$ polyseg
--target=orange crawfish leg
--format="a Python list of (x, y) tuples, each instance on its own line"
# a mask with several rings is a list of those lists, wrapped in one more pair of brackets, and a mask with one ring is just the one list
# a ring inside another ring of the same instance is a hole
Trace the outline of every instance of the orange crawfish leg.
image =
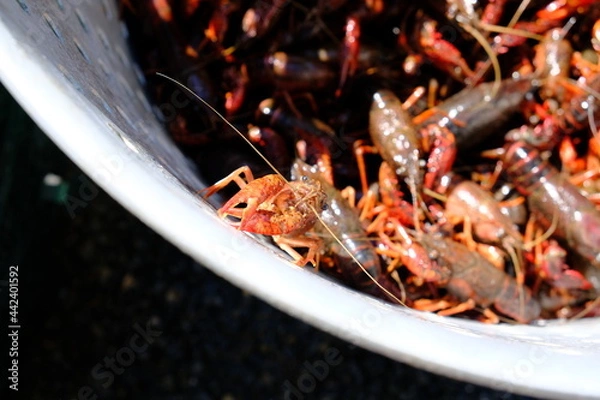
[[(455, 299), (451, 299), (446, 296), (445, 298), (437, 299), (422, 299), (416, 300), (414, 304), (416, 309), (429, 312), (434, 312), (441, 316), (450, 316), (462, 313), (476, 308), (476, 304), (473, 299), (469, 299), (463, 302), (457, 303)], [(485, 318), (486, 318), (484, 322), (488, 323), (497, 324), (499, 320), (498, 316), (492, 311), (487, 308), (482, 311)]]
[(360, 213), (359, 220), (363, 221), (371, 218), (378, 213), (374, 211), (377, 205), (378, 201), (377, 194), (371, 188), (365, 193), (363, 195), (357, 205), (358, 210), (359, 208)]
[(442, 310), (447, 309), (452, 306), (453, 302), (452, 302), (446, 298), (434, 299), (430, 299), (424, 298), (415, 300), (413, 304), (415, 309), (422, 311), (431, 312), (436, 312)]
[(471, 298), (463, 302), (449, 308), (444, 309), (437, 312), (438, 315), (443, 316), (449, 316), (465, 312), (466, 311), (474, 309), (476, 305), (475, 301)]
[(347, 187), (341, 190), (340, 193), (343, 199), (344, 198), (350, 204), (351, 208), (355, 208), (357, 207), (356, 202), (356, 192), (355, 188), (351, 186), (347, 186)]
[[(207, 198), (226, 187), (229, 183), (234, 182), (242, 189), (250, 182), (254, 180), (253, 174), (248, 166), (243, 166), (238, 168), (228, 175), (213, 185), (204, 189), (200, 191), (206, 199)], [(242, 179), (241, 174), (245, 175), (246, 180)]]
[(367, 176), (366, 166), (364, 156), (366, 154), (379, 154), (377, 148), (372, 145), (366, 145), (364, 141), (360, 140), (354, 143), (354, 151), (357, 162), (363, 193), (367, 193), (368, 189)]
[[(383, 212), (387, 215), (386, 210), (391, 207), (394, 201), (390, 192), (391, 190), (395, 190), (398, 185), (398, 180), (393, 172), (387, 163), (383, 161), (380, 167), (379, 178), (377, 188), (371, 187), (364, 193), (357, 206), (360, 211), (360, 221), (374, 218), (378, 220)], [(367, 233), (372, 233), (377, 230), (369, 228), (376, 222), (372, 221), (370, 226), (367, 230)], [(383, 175), (387, 172), (387, 176)], [(381, 200), (379, 200), (379, 196), (381, 196)]]
[[(368, 234), (375, 233), (384, 233), (388, 227), (388, 223), (390, 222), (390, 213), (386, 210), (382, 210), (376, 214), (376, 216), (371, 223), (367, 226), (366, 231)], [(389, 255), (391, 254), (386, 254)]]
[(490, 309), (489, 308), (485, 308), (482, 313), (483, 313), (483, 315), (486, 319), (481, 322), (493, 324), (497, 324), (501, 321), (498, 315)]
[(463, 225), (463, 230), (462, 234), (464, 239), (464, 243), (470, 251), (476, 251), (477, 244), (473, 237), (473, 233), (472, 222), (471, 218), (469, 214), (465, 214), (462, 219)]
[[(314, 267), (318, 268), (318, 257), (321, 245), (321, 240), (304, 236), (296, 236), (278, 235), (273, 237), (274, 242), (284, 251), (293, 258), (295, 263), (300, 266), (305, 265), (310, 262)], [(304, 247), (308, 248), (308, 252), (306, 256), (303, 256), (294, 249), (298, 247)]]

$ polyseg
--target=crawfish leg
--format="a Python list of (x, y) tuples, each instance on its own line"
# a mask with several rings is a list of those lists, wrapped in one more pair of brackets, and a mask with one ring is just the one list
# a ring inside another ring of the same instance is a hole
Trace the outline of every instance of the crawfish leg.
[[(250, 182), (254, 180), (253, 174), (248, 166), (243, 166), (238, 168), (228, 175), (211, 186), (199, 191), (201, 193), (203, 193), (203, 197), (207, 198), (211, 196), (217, 192), (221, 190), (233, 181), (242, 189)], [(241, 174), (245, 175), (246, 180), (242, 179)]]
[(449, 316), (459, 314), (464, 312), (470, 310), (474, 309), (476, 305), (475, 301), (471, 298), (465, 301), (458, 304), (452, 307), (441, 310), (437, 314), (441, 316)]
[(371, 188), (367, 192), (363, 193), (362, 198), (358, 201), (357, 207), (360, 211), (360, 215), (359, 219), (362, 221), (370, 219), (375, 215), (374, 210), (377, 205), (378, 200), (377, 195)]
[(421, 311), (435, 312), (446, 309), (452, 306), (453, 303), (447, 299), (444, 298), (435, 300), (424, 298), (420, 299), (414, 300), (414, 308)]
[(356, 208), (356, 191), (353, 186), (348, 186), (340, 191), (340, 195), (348, 202), (351, 208)]
[(221, 208), (217, 211), (218, 217), (223, 218), (229, 216), (239, 219), (239, 221), (234, 222), (230, 222), (231, 226), (235, 227), (240, 230), (246, 230), (243, 224), (244, 221), (247, 220), (246, 215), (250, 216), (255, 213), (259, 205), (255, 198), (248, 199), (246, 207), (242, 208), (238, 208), (227, 206)]
[(354, 145), (354, 151), (357, 162), (362, 188), (362, 193), (367, 193), (368, 189), (367, 177), (366, 166), (364, 158), (364, 154), (378, 154), (378, 149), (374, 146), (365, 145), (363, 141), (357, 141)]
[[(294, 259), (295, 264), (301, 266), (305, 265), (309, 263), (316, 267), (318, 266), (318, 256), (321, 245), (321, 240), (302, 236), (292, 236), (278, 235), (273, 237), (273, 239), (278, 246)], [(293, 249), (297, 247), (304, 247), (308, 248), (308, 252), (306, 256), (303, 256)]]

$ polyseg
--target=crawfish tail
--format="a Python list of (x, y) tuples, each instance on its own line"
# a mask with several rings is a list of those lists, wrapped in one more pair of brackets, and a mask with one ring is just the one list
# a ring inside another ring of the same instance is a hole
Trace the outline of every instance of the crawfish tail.
[(522, 105), (526, 99), (527, 95), (535, 89), (531, 79), (508, 79), (502, 81), (498, 92), (494, 98), (488, 100), (487, 98), (492, 92), (494, 83), (492, 82), (466, 88), (434, 107), (433, 111), (426, 111), (427, 114), (432, 114), (418, 124), (419, 129), (431, 124), (440, 124), (448, 128), (455, 135), (456, 145), (459, 152), (463, 152), (482, 143), (491, 137), (505, 131), (513, 119), (514, 115), (521, 112)]
[(600, 212), (593, 203), (580, 193), (576, 186), (570, 183), (568, 178), (547, 162), (541, 159), (539, 152), (534, 148), (522, 142), (514, 142), (506, 151), (504, 162), (506, 166), (506, 172), (522, 195), (527, 196), (529, 208), (536, 217), (537, 222), (545, 229), (550, 229), (554, 221), (556, 225), (553, 236), (564, 243), (594, 265), (600, 269)]

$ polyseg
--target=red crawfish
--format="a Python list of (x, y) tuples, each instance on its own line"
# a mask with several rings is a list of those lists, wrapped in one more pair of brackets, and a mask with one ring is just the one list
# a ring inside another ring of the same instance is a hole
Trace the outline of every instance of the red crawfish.
[(380, 253), (394, 259), (393, 263), (401, 262), (406, 268), (416, 276), (425, 282), (429, 282), (441, 286), (447, 284), (451, 275), (451, 269), (444, 264), (440, 264), (436, 259), (438, 252), (430, 253), (420, 242), (419, 235), (415, 238), (410, 236), (398, 221), (390, 220), (387, 225), (392, 227), (395, 233), (392, 238), (382, 231), (378, 231), (381, 242), (383, 248), (378, 249)]
[(387, 220), (391, 218), (399, 222), (404, 226), (410, 226), (414, 228), (414, 216), (415, 212), (413, 204), (404, 199), (404, 194), (400, 189), (398, 178), (389, 165), (384, 160), (379, 167), (379, 177), (377, 183), (371, 186), (368, 191), (364, 193), (359, 203), (359, 208), (361, 208), (361, 219), (373, 220), (367, 228), (368, 233), (378, 232), (382, 230)]
[(542, 122), (534, 127), (525, 126), (509, 132), (505, 138), (509, 141), (516, 141), (523, 140), (539, 148), (548, 149), (554, 148), (564, 137), (589, 126), (591, 121), (597, 121), (596, 113), (598, 109), (597, 94), (600, 89), (600, 75), (598, 71), (588, 72), (584, 83), (581, 87), (570, 83), (568, 79), (571, 63), (575, 64), (580, 70), (590, 63), (581, 59), (581, 53), (576, 57), (577, 53), (573, 54), (571, 46), (564, 38), (564, 29), (552, 29), (538, 46), (534, 62), (537, 68), (536, 74), (544, 81), (540, 95), (550, 97), (560, 104), (560, 108), (550, 115), (545, 117)]
[(548, 31), (541, 42), (537, 45), (533, 63), (536, 69), (534, 75), (539, 78), (542, 83), (538, 94), (544, 101), (543, 106), (534, 105), (538, 115), (543, 118), (542, 122), (533, 127), (526, 125), (508, 132), (504, 139), (508, 141), (524, 140), (539, 148), (552, 149), (559, 143), (564, 136), (582, 128), (587, 121), (587, 113), (583, 110), (587, 107), (589, 94), (568, 97), (569, 92), (580, 91), (578, 87), (569, 82), (570, 69), (573, 53), (573, 49), (569, 41), (565, 39), (566, 32), (572, 25), (572, 21), (563, 28), (555, 28)]
[[(565, 19), (575, 14), (582, 14), (596, 2), (596, 0), (556, 0), (547, 4), (545, 8), (538, 10), (535, 15), (534, 20), (530, 21), (518, 21), (511, 27), (518, 31), (524, 31), (534, 34), (541, 34), (553, 28), (558, 27), (562, 24)], [(519, 46), (525, 43), (529, 35), (524, 35), (510, 32), (508, 33), (502, 33), (494, 39), (494, 48), (501, 53), (505, 53), (511, 47)]]
[(569, 76), (571, 60), (573, 53), (573, 49), (569, 41), (565, 39), (566, 28), (557, 28), (549, 30), (545, 35), (544, 38), (536, 47), (536, 51), (533, 63), (536, 68), (535, 74), (544, 80), (540, 93), (543, 99), (552, 98), (557, 98), (561, 103), (564, 97), (565, 91), (564, 85), (567, 81)]
[[(298, 265), (303, 265), (309, 262), (316, 266), (316, 258), (320, 244), (319, 240), (313, 239), (303, 235), (314, 226), (318, 218), (316, 212), (320, 211), (326, 197), (319, 182), (306, 177), (298, 181), (287, 182), (280, 174), (270, 174), (255, 180), (250, 169), (246, 166), (239, 168), (212, 186), (204, 190), (205, 197), (209, 197), (233, 181), (242, 189), (224, 204), (218, 211), (220, 218), (233, 217), (235, 221), (229, 221), (236, 229), (252, 233), (273, 236), (273, 240), (294, 259)], [(308, 247), (308, 254), (303, 257), (293, 247)], [(246, 180), (242, 179), (241, 174), (246, 176)]]
[(445, 72), (455, 79), (462, 82), (473, 82), (475, 74), (462, 56), (460, 52), (451, 42), (444, 40), (442, 35), (437, 29), (437, 22), (434, 20), (423, 15), (416, 14), (420, 21), (420, 29), (418, 35), (418, 41), (420, 49), (428, 60), (429, 59), (433, 65)]
[(552, 287), (560, 289), (582, 289), (584, 290), (591, 289), (592, 285), (580, 272), (570, 268), (566, 263), (567, 251), (554, 240), (548, 240), (544, 245), (543, 251), (541, 245), (536, 248), (537, 255), (535, 259), (538, 275)]

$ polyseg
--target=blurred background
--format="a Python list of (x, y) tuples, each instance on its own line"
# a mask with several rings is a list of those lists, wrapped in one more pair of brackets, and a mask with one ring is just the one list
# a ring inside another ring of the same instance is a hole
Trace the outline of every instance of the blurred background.
[(292, 318), (226, 282), (185, 255), (126, 211), (83, 174), (34, 124), (0, 85), (0, 258), (3, 275), (0, 279), (2, 322), (7, 315), (7, 266), (19, 264), (19, 318), (22, 326), (19, 341), (20, 387), (18, 398), (29, 399), (335, 399), (430, 398), (463, 399), (522, 399), (526, 398), (438, 376), (363, 350)]

